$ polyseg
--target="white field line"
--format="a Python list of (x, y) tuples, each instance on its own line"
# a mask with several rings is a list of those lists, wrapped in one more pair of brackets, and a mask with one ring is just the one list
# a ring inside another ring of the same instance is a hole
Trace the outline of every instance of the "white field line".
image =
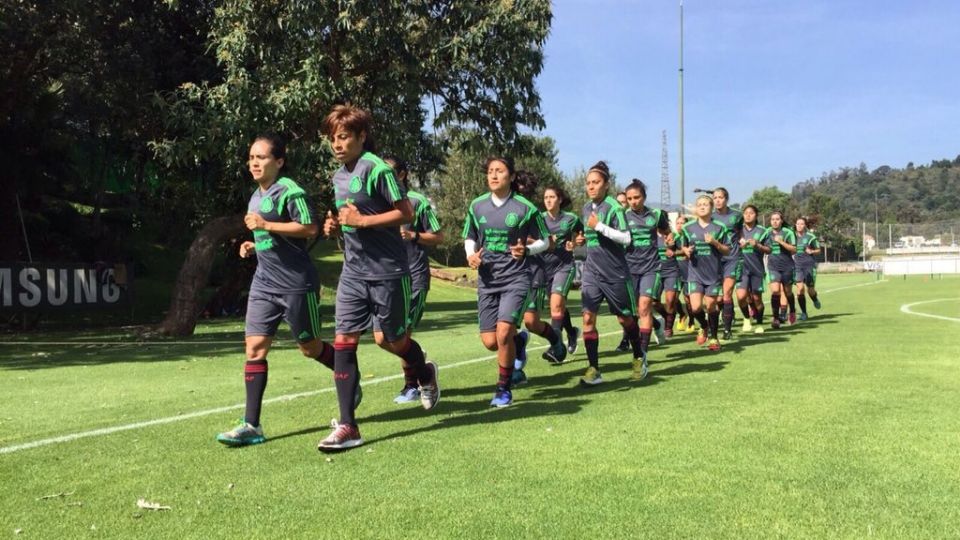
[(883, 283), (886, 283), (890, 280), (883, 279), (875, 281), (853, 285), (841, 287), (824, 291), (819, 291), (819, 294), (823, 294), (849, 289), (868, 286), (871, 286)]
[(919, 312), (912, 311), (911, 307), (920, 305), (927, 304), (951, 301), (960, 301), (960, 298), (948, 298), (944, 299), (939, 299), (916, 302), (905, 304), (900, 306), (900, 311), (906, 314), (932, 318), (954, 322), (960, 322), (960, 318), (951, 317)]
[[(234, 405), (202, 410), (179, 415), (81, 432), (4, 447), (0, 447), (0, 454), (6, 454), (53, 444), (58, 444), (84, 438), (105, 435), (147, 427), (178, 422), (184, 420), (217, 414), (245, 408), (245, 404)], [(285, 395), (263, 400), (264, 404), (287, 401), (335, 391), (335, 387), (327, 387), (322, 389)], [(495, 354), (440, 366), (445, 370), (490, 360), (496, 358)], [(361, 383), (367, 386), (403, 378), (403, 374), (396, 374), (375, 378)], [(528, 352), (547, 348), (546, 344), (534, 347), (528, 347)], [(601, 336), (619, 334), (619, 331), (601, 334)]]

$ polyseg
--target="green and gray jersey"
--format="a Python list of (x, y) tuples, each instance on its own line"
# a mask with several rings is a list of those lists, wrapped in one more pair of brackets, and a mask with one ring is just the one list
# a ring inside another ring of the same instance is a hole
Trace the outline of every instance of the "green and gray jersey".
[[(341, 278), (376, 281), (401, 277), (409, 272), (407, 253), (398, 226), (365, 228), (359, 229), (341, 225), (344, 241), (344, 260)], [(382, 159), (367, 151), (359, 159), (351, 171), (342, 166), (334, 175), (332, 180), (336, 205), (338, 209), (349, 203), (355, 205), (361, 215), (376, 215), (395, 210), (395, 204), (406, 198), (398, 186), (393, 171)]]
[[(765, 274), (764, 265), (764, 254), (751, 245), (746, 245), (740, 249), (744, 263), (744, 268), (751, 274), (757, 276), (762, 276)], [(771, 238), (766, 227), (756, 225), (752, 228), (748, 228), (746, 224), (742, 230), (742, 237), (746, 240), (756, 240), (757, 244), (762, 246), (771, 247)]]
[(542, 254), (547, 274), (552, 275), (559, 269), (574, 263), (574, 257), (572, 252), (566, 250), (566, 241), (573, 241), (576, 235), (583, 231), (583, 225), (578, 216), (571, 212), (561, 212), (555, 219), (547, 212), (541, 213), (549, 234), (555, 238), (555, 246), (553, 250)]
[(480, 289), (485, 292), (493, 292), (511, 290), (526, 290), (531, 287), (532, 271), (530, 260), (526, 257), (516, 260), (509, 249), (519, 241), (525, 245), (528, 238), (535, 240), (547, 238), (548, 233), (537, 209), (531, 202), (518, 194), (512, 192), (501, 206), (495, 206), (491, 194), (487, 193), (473, 200), (469, 206), (463, 230), (463, 238), (475, 241), (478, 250), (482, 248), (481, 263), (478, 274)]
[(774, 237), (779, 235), (785, 242), (792, 245), (796, 245), (796, 235), (792, 229), (784, 227), (778, 230), (771, 227), (767, 229), (771, 240), (771, 247), (772, 251), (768, 258), (768, 267), (772, 270), (779, 272), (785, 272), (792, 271), (795, 267), (792, 254), (782, 248), (780, 244), (775, 241)]
[(808, 247), (815, 249), (819, 248), (820, 244), (816, 235), (808, 230), (802, 235), (797, 235), (796, 240), (797, 252), (794, 257), (795, 263), (797, 267), (805, 269), (811, 269), (816, 267), (817, 263), (816, 259), (811, 255), (806, 253), (805, 250)]
[[(609, 283), (625, 282), (630, 276), (630, 272), (626, 259), (624, 246), (598, 233), (593, 229), (585, 226), (584, 234), (586, 239), (587, 255), (583, 267), (583, 275), (598, 282)], [(588, 223), (590, 216), (595, 213), (600, 222), (620, 231), (629, 231), (622, 207), (614, 198), (607, 196), (601, 203), (589, 202), (585, 205), (581, 214), (581, 219), (584, 224)]]
[[(429, 200), (420, 193), (410, 190), (407, 195), (413, 205), (414, 213), (414, 219), (412, 223), (403, 227), (410, 231), (420, 233), (438, 233), (441, 228), (435, 212)], [(425, 247), (415, 241), (407, 241), (407, 252), (410, 272), (415, 290), (418, 284), (429, 281), (429, 265), (427, 251)]]
[(710, 284), (717, 283), (723, 280), (723, 274), (722, 255), (718, 249), (706, 241), (705, 236), (709, 234), (720, 243), (729, 246), (730, 242), (730, 234), (723, 223), (716, 221), (712, 221), (705, 225), (700, 224), (698, 219), (685, 224), (677, 241), (680, 246), (693, 246), (693, 253), (689, 263), (688, 272), (689, 270), (688, 281), (692, 283)]
[(730, 243), (731, 249), (729, 254), (723, 257), (723, 261), (736, 260), (740, 258), (740, 248), (739, 241), (742, 236), (743, 225), (744, 227), (742, 212), (728, 207), (726, 213), (721, 213), (714, 211), (712, 215), (712, 220), (722, 223), (727, 229), (730, 235)]
[[(256, 229), (253, 233), (258, 265), (249, 289), (278, 294), (297, 294), (315, 290), (318, 286), (317, 272), (307, 252), (308, 239), (291, 237)], [(290, 178), (281, 177), (265, 190), (257, 188), (249, 200), (247, 212), (258, 214), (267, 222), (295, 222), (308, 225), (316, 222), (307, 200), (306, 192)]]
[(658, 256), (658, 230), (669, 229), (669, 225), (667, 221), (667, 215), (662, 210), (643, 207), (639, 212), (629, 209), (624, 212), (631, 236), (631, 243), (627, 246), (626, 257), (632, 275), (642, 275), (657, 271), (660, 266), (660, 260)]

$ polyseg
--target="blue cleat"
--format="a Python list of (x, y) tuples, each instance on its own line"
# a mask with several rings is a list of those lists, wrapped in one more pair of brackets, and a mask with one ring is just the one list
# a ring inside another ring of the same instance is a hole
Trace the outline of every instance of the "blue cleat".
[(567, 355), (567, 347), (559, 339), (556, 343), (543, 353), (542, 358), (552, 364), (557, 365), (561, 364), (564, 362)]
[(512, 371), (510, 382), (512, 387), (521, 385), (527, 383), (527, 377), (522, 369), (514, 369), (513, 373)]
[(501, 408), (506, 407), (512, 404), (512, 394), (510, 390), (499, 386), (494, 396), (490, 403), (491, 407)]

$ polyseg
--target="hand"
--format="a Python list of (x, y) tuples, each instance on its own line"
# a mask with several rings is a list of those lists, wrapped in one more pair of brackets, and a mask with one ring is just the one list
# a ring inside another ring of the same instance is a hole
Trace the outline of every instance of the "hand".
[(674, 245), (675, 243), (675, 237), (673, 232), (669, 232), (671, 233), (668, 233), (664, 240), (665, 244), (668, 245)]
[(511, 254), (514, 259), (519, 260), (523, 258), (526, 254), (527, 249), (525, 244), (518, 238), (516, 243), (510, 247)]
[(255, 243), (251, 241), (245, 241), (240, 245), (239, 252), (239, 256), (242, 258), (247, 258), (251, 256), (255, 251)]
[(477, 251), (468, 257), (468, 264), (471, 269), (477, 270), (482, 262), (482, 254), (484, 250), (482, 247)]
[(594, 230), (599, 222), (599, 219), (596, 214), (595, 212), (590, 214), (590, 216), (587, 221), (586, 226)]
[(703, 238), (705, 242), (711, 245), (715, 244), (714, 243), (714, 239), (713, 235), (709, 233), (705, 233)]
[(745, 247), (749, 242), (748, 240), (744, 238), (740, 238), (739, 241), (740, 248), (741, 247)]
[(354, 204), (348, 201), (345, 205), (340, 207), (338, 216), (339, 222), (343, 225), (356, 228), (362, 228), (365, 222), (365, 216), (362, 215)]
[(574, 241), (576, 246), (582, 246), (585, 244), (586, 240), (583, 231), (579, 231)]
[(564, 246), (566, 250), (566, 251), (570, 252), (574, 251), (575, 246), (574, 241), (566, 241)]
[(690, 259), (693, 257), (694, 251), (692, 246), (684, 246), (679, 250), (681, 250), (686, 257), (686, 258)]
[(400, 233), (403, 240), (410, 241), (415, 240), (416, 236), (415, 232), (402, 227), (401, 228)]
[(340, 224), (338, 219), (333, 215), (331, 211), (328, 211), (326, 217), (324, 224), (323, 230), (324, 236), (329, 237), (338, 234), (340, 230)]
[(665, 255), (669, 258), (673, 258), (676, 252), (672, 249), (668, 248), (665, 251)]
[(244, 218), (244, 221), (247, 228), (252, 231), (255, 230), (266, 229), (266, 222), (263, 217), (258, 214), (254, 213), (247, 213)]
[(814, 250), (812, 248), (808, 247), (806, 247), (804, 251), (808, 254), (813, 254)]
[(776, 242), (780, 243), (782, 242), (782, 238), (781, 235), (777, 234), (778, 235), (774, 235), (773, 240)]
[(756, 247), (758, 244), (757, 240), (752, 238), (748, 240), (748, 242), (751, 247)]

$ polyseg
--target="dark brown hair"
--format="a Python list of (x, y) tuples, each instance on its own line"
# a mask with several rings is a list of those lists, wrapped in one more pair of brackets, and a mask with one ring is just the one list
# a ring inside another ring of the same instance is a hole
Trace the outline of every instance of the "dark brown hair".
[(326, 136), (332, 138), (337, 129), (342, 127), (358, 135), (364, 132), (365, 138), (363, 149), (371, 152), (375, 152), (375, 144), (372, 131), (373, 123), (372, 117), (369, 112), (352, 105), (336, 105), (324, 119), (321, 126), (321, 133)]

